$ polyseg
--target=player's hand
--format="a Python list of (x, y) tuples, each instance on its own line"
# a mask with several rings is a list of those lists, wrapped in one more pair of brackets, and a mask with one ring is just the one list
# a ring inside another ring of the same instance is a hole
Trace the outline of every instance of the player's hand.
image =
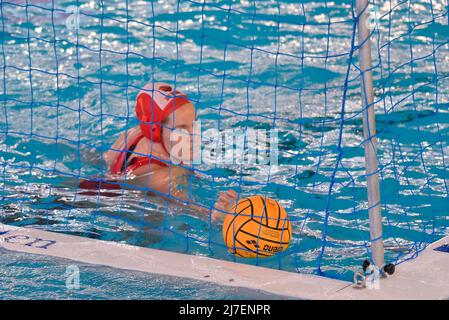
[(231, 213), (233, 206), (237, 204), (238, 194), (237, 192), (231, 189), (228, 190), (228, 191), (220, 193), (217, 201), (214, 206), (214, 210), (212, 212), (212, 220), (215, 222), (219, 220), (224, 220), (226, 214)]

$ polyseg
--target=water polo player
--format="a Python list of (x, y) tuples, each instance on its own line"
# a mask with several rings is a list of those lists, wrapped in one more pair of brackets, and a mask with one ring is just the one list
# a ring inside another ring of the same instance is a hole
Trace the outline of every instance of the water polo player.
[[(118, 185), (126, 180), (126, 184), (133, 185), (146, 189), (153, 194), (169, 198), (174, 201), (188, 204), (188, 206), (205, 214), (212, 213), (205, 207), (193, 204), (186, 191), (179, 186), (187, 185), (187, 176), (192, 172), (182, 164), (191, 162), (193, 154), (193, 131), (195, 116), (195, 108), (186, 95), (165, 83), (149, 83), (137, 94), (135, 109), (139, 125), (122, 133), (113, 145), (110, 150), (105, 153), (104, 158), (109, 169), (109, 174), (112, 179), (113, 183), (102, 183), (103, 188), (110, 186), (121, 187)], [(233, 189), (219, 194), (218, 200), (213, 209), (212, 214), (214, 219), (224, 215), (224, 211), (228, 213), (237, 200), (237, 194)], [(85, 189), (95, 189), (99, 187), (97, 182), (94, 188), (91, 181), (83, 181), (79, 187)]]

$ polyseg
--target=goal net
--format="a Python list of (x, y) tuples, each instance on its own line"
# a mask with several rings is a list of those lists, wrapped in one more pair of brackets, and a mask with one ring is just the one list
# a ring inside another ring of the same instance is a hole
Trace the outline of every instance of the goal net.
[[(295, 272), (311, 273), (346, 279), (371, 255), (362, 122), (361, 77), (355, 1), (301, 1), (279, 0), (249, 1), (192, 1), (184, 0), (142, 1), (87, 1), (1, 0), (0, 5), (0, 138), (0, 223), (37, 227), (52, 231), (252, 264)], [(414, 257), (430, 243), (447, 233), (448, 221), (449, 86), (448, 5), (446, 0), (396, 1), (371, 1), (369, 5), (374, 89), (383, 230), (386, 262), (398, 263)], [(202, 160), (189, 166), (191, 173), (184, 188), (188, 196), (186, 201), (212, 210), (220, 192), (233, 188), (241, 198), (253, 195), (267, 196), (278, 201), (286, 209), (293, 228), (293, 237), (287, 250), (267, 259), (243, 259), (230, 254), (223, 242), (220, 223), (167, 199), (166, 195), (128, 180), (124, 188), (87, 193), (76, 186), (84, 179), (107, 179), (109, 170), (103, 158), (120, 134), (139, 125), (134, 109), (137, 94), (147, 83), (166, 82), (186, 94), (195, 106), (197, 122), (201, 122)], [(225, 138), (230, 136), (244, 138), (241, 150)]]

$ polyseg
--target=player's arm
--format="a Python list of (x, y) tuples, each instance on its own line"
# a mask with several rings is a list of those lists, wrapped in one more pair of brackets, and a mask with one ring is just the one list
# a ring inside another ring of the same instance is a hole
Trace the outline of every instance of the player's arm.
[[(109, 150), (105, 152), (103, 157), (107, 165), (110, 166), (111, 162), (115, 159), (116, 159), (119, 153), (124, 149), (125, 143), (126, 142), (127, 142), (140, 133), (140, 128), (137, 126), (123, 132), (120, 136), (114, 143)], [(127, 141), (125, 141), (126, 136), (127, 137)]]
[(167, 198), (171, 201), (187, 207), (192, 210), (192, 214), (203, 217), (210, 215), (212, 210), (212, 216), (213, 220), (224, 219), (226, 213), (230, 212), (237, 199), (238, 195), (234, 190), (230, 190), (220, 193), (218, 199), (213, 208), (201, 204), (195, 201), (189, 194), (188, 190), (181, 187), (187, 185), (187, 179), (185, 174), (185, 170), (179, 167), (163, 167), (156, 164), (150, 164), (145, 170), (150, 172), (146, 174), (140, 173), (136, 174), (137, 178), (126, 181), (127, 183), (141, 186), (143, 185), (147, 186), (148, 191), (160, 196)]

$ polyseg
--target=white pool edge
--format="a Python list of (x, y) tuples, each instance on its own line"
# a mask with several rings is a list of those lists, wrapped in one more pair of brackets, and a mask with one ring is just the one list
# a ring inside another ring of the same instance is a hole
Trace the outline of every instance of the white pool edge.
[[(98, 240), (46, 231), (40, 229), (16, 227), (0, 224), (0, 246), (6, 250), (57, 257), (94, 265), (100, 265), (155, 274), (186, 278), (214, 283), (225, 286), (242, 287), (300, 299), (443, 299), (449, 297), (449, 277), (442, 279), (436, 275), (449, 275), (449, 253), (435, 251), (432, 249), (442, 243), (449, 243), (449, 236), (431, 245), (416, 259), (398, 266), (396, 274), (380, 281), (379, 289), (356, 289), (351, 283), (308, 274), (295, 273), (202, 257), (134, 246), (113, 242)], [(424, 272), (424, 268), (434, 270), (434, 272)]]

